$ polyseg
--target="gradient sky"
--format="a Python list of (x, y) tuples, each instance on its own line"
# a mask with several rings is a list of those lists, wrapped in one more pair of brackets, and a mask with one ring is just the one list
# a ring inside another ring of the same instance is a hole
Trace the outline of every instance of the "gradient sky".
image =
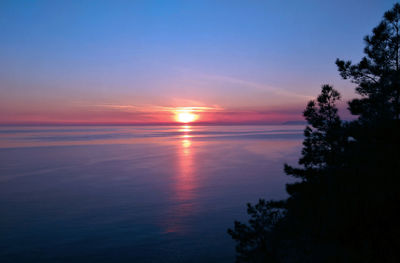
[(200, 107), (199, 122), (249, 122), (272, 123), (301, 119), (301, 112), (307, 101), (319, 93), (321, 84), (330, 83), (341, 92), (345, 101), (354, 96), (354, 85), (339, 78), (334, 62), (337, 57), (357, 61), (363, 56), (363, 39), (381, 19), (384, 12), (396, 2), (387, 0), (339, 1), (165, 1), (11, 1), (1, 0), (0, 5), (0, 123), (72, 123), (76, 122), (93, 123), (144, 123), (173, 121), (174, 107)]

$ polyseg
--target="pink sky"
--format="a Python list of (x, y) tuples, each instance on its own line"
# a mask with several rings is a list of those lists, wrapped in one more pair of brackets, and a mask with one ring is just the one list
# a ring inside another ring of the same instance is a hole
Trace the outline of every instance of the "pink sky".
[[(307, 102), (319, 94), (321, 85), (330, 84), (342, 93), (345, 102), (354, 96), (354, 85), (340, 78), (334, 63), (336, 58), (358, 61), (363, 55), (363, 38), (380, 21), (382, 13), (392, 6), (392, 1), (373, 1), (367, 5), (346, 2), (346, 9), (340, 2), (315, 2), (312, 8), (297, 1), (283, 4), (274, 1), (246, 2), (236, 5), (216, 1), (179, 4), (160, 4), (134, 1), (116, 5), (113, 1), (87, 4), (54, 1), (48, 2), (32, 1), (22, 4), (12, 1), (1, 6), (0, 32), (0, 124), (49, 123), (174, 123), (174, 109), (181, 107), (204, 107), (200, 114), (197, 123), (275, 123), (302, 120), (302, 112)], [(355, 19), (354, 14), (364, 14)]]

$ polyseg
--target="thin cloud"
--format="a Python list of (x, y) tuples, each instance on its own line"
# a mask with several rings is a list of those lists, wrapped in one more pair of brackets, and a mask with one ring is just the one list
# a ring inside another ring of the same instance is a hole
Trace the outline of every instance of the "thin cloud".
[(210, 81), (219, 82), (224, 82), (233, 85), (238, 85), (244, 87), (242, 88), (247, 88), (274, 93), (276, 95), (286, 97), (305, 99), (309, 100), (315, 96), (301, 94), (293, 92), (280, 88), (269, 85), (241, 79), (229, 76), (222, 75), (216, 74), (212, 74), (204, 73), (188, 69), (180, 68), (176, 68), (176, 70), (185, 72), (193, 75)]
[(106, 104), (105, 104), (98, 104), (94, 105), (90, 105), (88, 106), (98, 110), (102, 110), (107, 109), (124, 111), (133, 112), (149, 112), (147, 113), (156, 112), (169, 112), (184, 111), (203, 112), (212, 111), (212, 112), (216, 111), (220, 111), (225, 110), (221, 107), (217, 106), (195, 106), (185, 107), (187, 106), (181, 107), (163, 106), (145, 105), (141, 106), (131, 105)]

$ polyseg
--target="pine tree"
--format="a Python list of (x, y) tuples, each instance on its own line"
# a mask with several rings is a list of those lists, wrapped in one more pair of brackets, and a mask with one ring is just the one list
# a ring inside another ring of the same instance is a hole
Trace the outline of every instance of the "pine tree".
[(352, 114), (360, 116), (360, 121), (370, 121), (395, 119), (399, 120), (400, 116), (400, 67), (399, 69), (400, 36), (399, 32), (400, 28), (400, 3), (394, 5), (393, 9), (386, 12), (383, 19), (379, 25), (373, 29), (373, 34), (364, 38), (366, 45), (364, 52), (366, 56), (357, 64), (352, 64), (351, 61), (346, 61), (337, 59), (336, 63), (341, 76), (345, 79), (349, 79), (353, 82), (357, 84), (356, 92), (363, 97), (360, 99), (353, 99), (349, 104), (349, 108)]
[(335, 104), (340, 98), (340, 94), (328, 85), (323, 85), (321, 93), (315, 101), (310, 101), (303, 114), (308, 122), (304, 135), (302, 155), (299, 161), (301, 168), (294, 168), (285, 164), (285, 173), (301, 180), (287, 185), (288, 199), (278, 202), (266, 202), (262, 200), (255, 206), (248, 205), (248, 212), (252, 217), (248, 225), (236, 222), (234, 230), (227, 231), (237, 242), (238, 262), (399, 262), (400, 236), (399, 220), (400, 194), (398, 187), (400, 183), (400, 152), (397, 147), (400, 143), (400, 109), (399, 34), (400, 4), (395, 4), (392, 10), (385, 13), (382, 22), (374, 29), (372, 35), (365, 37), (365, 57), (357, 64), (337, 59), (336, 63), (341, 76), (357, 84), (356, 91), (362, 97), (349, 102), (349, 108), (352, 114), (359, 116), (356, 120), (349, 122), (341, 122)]
[(319, 171), (325, 168), (329, 165), (333, 165), (337, 158), (335, 157), (340, 150), (342, 141), (340, 138), (341, 134), (340, 130), (342, 123), (338, 114), (338, 110), (335, 103), (340, 99), (340, 93), (328, 85), (323, 85), (322, 90), (316, 101), (313, 100), (308, 103), (303, 115), (309, 124), (304, 131), (305, 138), (303, 142), (302, 156), (299, 161), (299, 164), (305, 167), (301, 169), (285, 165), (285, 172), (289, 175), (299, 178), (305, 181), (314, 180), (319, 173)]

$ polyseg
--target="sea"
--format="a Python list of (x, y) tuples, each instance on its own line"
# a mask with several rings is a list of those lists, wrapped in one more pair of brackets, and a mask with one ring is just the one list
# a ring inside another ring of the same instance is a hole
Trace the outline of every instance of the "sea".
[(256, 203), (260, 198), (278, 200), (286, 198), (285, 185), (295, 180), (282, 172), (284, 163), (296, 165), (301, 151), (304, 125), (244, 125), (204, 126), (179, 125), (175, 126), (0, 126), (0, 262), (7, 262), (227, 262), (235, 262), (235, 243), (227, 233), (227, 229), (233, 227), (235, 220), (247, 222), (246, 203)]

